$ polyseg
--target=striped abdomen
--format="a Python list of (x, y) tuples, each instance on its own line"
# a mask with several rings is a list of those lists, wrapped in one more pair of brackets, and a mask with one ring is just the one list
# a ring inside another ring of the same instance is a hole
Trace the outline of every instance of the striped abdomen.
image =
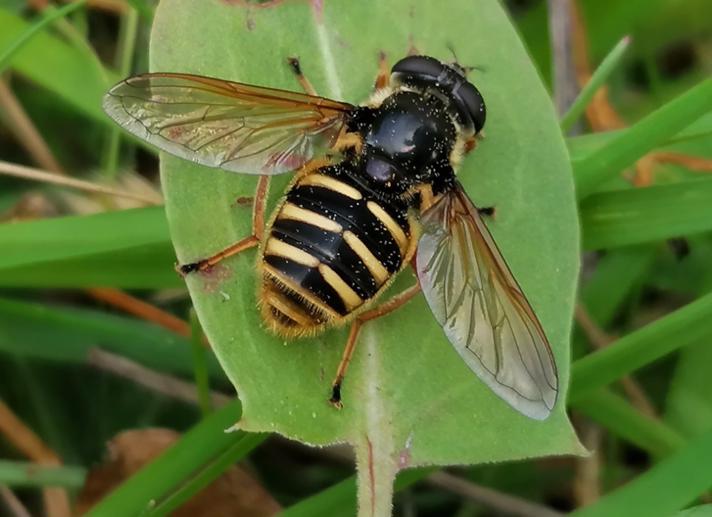
[(359, 186), (343, 170), (350, 164), (338, 164), (317, 169), (299, 178), (290, 189), (278, 211), (262, 249), (262, 311), (264, 319), (273, 330), (281, 334), (292, 335), (318, 331), (321, 327), (338, 322), (374, 298), (394, 274), (400, 270), (410, 246), (410, 230), (406, 205), (378, 203), (373, 194)]

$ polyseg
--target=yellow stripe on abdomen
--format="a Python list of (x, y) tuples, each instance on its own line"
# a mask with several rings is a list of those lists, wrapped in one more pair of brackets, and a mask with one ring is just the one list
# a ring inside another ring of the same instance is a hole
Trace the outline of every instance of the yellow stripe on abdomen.
[(368, 201), (367, 206), (368, 210), (386, 227), (398, 245), (403, 255), (408, 246), (408, 238), (398, 222), (394, 220), (390, 214), (377, 203), (374, 201)]

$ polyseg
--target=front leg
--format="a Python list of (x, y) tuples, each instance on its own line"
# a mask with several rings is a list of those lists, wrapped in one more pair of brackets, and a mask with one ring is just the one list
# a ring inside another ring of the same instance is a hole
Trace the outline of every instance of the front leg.
[(379, 70), (374, 85), (374, 90), (379, 90), (390, 86), (390, 70), (388, 66), (387, 59), (386, 55), (384, 51), (379, 51)]
[(303, 72), (301, 66), (299, 59), (296, 57), (288, 57), (287, 61), (292, 71), (295, 75), (297, 80), (306, 94), (314, 96), (318, 96), (315, 89)]

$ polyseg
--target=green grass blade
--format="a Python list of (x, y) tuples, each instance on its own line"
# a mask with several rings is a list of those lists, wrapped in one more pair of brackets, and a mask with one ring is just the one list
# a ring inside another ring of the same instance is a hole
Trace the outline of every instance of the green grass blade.
[(83, 487), (86, 474), (85, 468), (70, 466), (50, 466), (27, 462), (0, 460), (0, 485), (6, 485), (10, 487), (62, 487), (72, 489), (78, 489)]
[(48, 262), (102, 253), (115, 253), (123, 250), (167, 242), (167, 230), (165, 219), (159, 215), (163, 213), (162, 207), (147, 208), (104, 213), (88, 216), (76, 216), (48, 219), (0, 226), (0, 248), (5, 251), (0, 258), (0, 269), (16, 266)]
[(600, 326), (607, 327), (631, 293), (642, 284), (649, 273), (657, 253), (656, 246), (639, 246), (611, 250), (598, 260), (596, 267), (588, 280), (581, 288), (581, 299), (589, 314)]
[[(61, 38), (44, 31), (35, 34), (14, 56), (11, 63), (11, 68), (51, 92), (81, 113), (106, 126), (112, 124), (101, 108), (101, 100), (106, 90), (106, 80), (112, 83), (118, 80), (118, 75), (105, 70), (98, 72), (92, 56), (84, 50), (78, 48)], [(0, 8), (0, 48), (6, 48), (14, 42), (31, 27), (29, 23), (6, 9)]]
[(154, 12), (153, 7), (145, 0), (127, 0), (127, 3), (135, 9), (146, 22), (151, 22), (153, 18)]
[(626, 36), (619, 42), (603, 60), (594, 72), (587, 84), (585, 85), (577, 97), (562, 118), (560, 124), (563, 132), (567, 133), (580, 116), (591, 101), (596, 92), (605, 82), (616, 67), (620, 62), (631, 41), (630, 36)]
[(45, 14), (41, 16), (39, 20), (22, 32), (16, 39), (6, 46), (4, 51), (0, 55), (0, 74), (3, 73), (20, 49), (24, 46), (36, 35), (43, 30), (49, 25), (55, 21), (68, 15), (86, 4), (86, 0), (77, 0), (58, 9), (51, 9)]
[(628, 517), (632, 515), (651, 517), (666, 517), (693, 501), (712, 486), (712, 468), (709, 468), (709, 460), (712, 456), (712, 431), (707, 433), (670, 457), (662, 461), (648, 471), (619, 489), (604, 497), (595, 504), (572, 513), (576, 517)]
[(617, 174), (653, 149), (661, 145), (703, 115), (712, 109), (712, 79), (706, 79), (678, 97), (664, 105), (635, 124), (615, 139), (580, 160), (573, 163), (578, 197), (582, 199), (593, 193), (599, 185)]
[(693, 181), (634, 189), (595, 193), (581, 202), (581, 219), (583, 230), (583, 247), (588, 250), (605, 249), (662, 240), (673, 237), (689, 235), (712, 230), (712, 178)]
[[(117, 61), (119, 74), (123, 77), (130, 75), (134, 55), (139, 24), (139, 13), (136, 9), (129, 7), (125, 13), (121, 16), (121, 28), (119, 38)], [(119, 155), (122, 133), (119, 127), (115, 125), (109, 129), (106, 147), (102, 161), (103, 165), (102, 169), (105, 177), (114, 178), (118, 170)]]
[(0, 257), (0, 286), (17, 287), (56, 287), (109, 286), (136, 288), (183, 286), (183, 282), (173, 270), (175, 255), (170, 244), (163, 207), (150, 208), (119, 211), (86, 216), (74, 216), (27, 222), (0, 226), (0, 249), (6, 250)]
[(708, 294), (640, 329), (619, 339), (606, 348), (591, 354), (575, 362), (572, 367), (572, 380), (569, 400), (574, 401), (671, 352), (685, 346), (704, 342), (712, 338), (712, 294)]
[(621, 438), (635, 445), (657, 457), (665, 456), (683, 447), (685, 443), (684, 438), (674, 430), (662, 422), (651, 418), (641, 413), (622, 397), (608, 390), (604, 389), (588, 394), (576, 400), (572, 405), (578, 410), (603, 426), (609, 431)]
[(158, 517), (170, 514), (202, 489), (216, 479), (228, 468), (243, 458), (269, 436), (265, 434), (253, 434), (243, 433), (242, 437), (223, 451), (213, 460), (202, 467), (199, 473), (192, 477), (173, 492), (163, 499), (156, 502), (156, 505), (144, 514), (145, 517)]
[(243, 457), (264, 439), (264, 435), (249, 435), (243, 432), (224, 432), (239, 419), (240, 406), (238, 401), (234, 401), (204, 419), (189, 431), (173, 446), (122, 484), (105, 498), (86, 515), (93, 517), (106, 517), (144, 515), (162, 515), (163, 513), (152, 513), (159, 508), (170, 509), (172, 502), (180, 502), (217, 477), (229, 465)]
[[(189, 378), (193, 371), (191, 351), (188, 341), (160, 327), (141, 321), (94, 310), (71, 308), (0, 298), (0, 351), (22, 358), (32, 358), (84, 365), (91, 349), (98, 346), (156, 370)], [(226, 379), (215, 358), (211, 355), (205, 357), (210, 379), (218, 385), (226, 386)]]

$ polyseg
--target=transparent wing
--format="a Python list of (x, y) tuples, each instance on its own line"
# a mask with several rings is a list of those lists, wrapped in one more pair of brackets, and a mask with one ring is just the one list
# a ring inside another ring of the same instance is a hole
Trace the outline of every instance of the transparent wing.
[(167, 152), (198, 163), (231, 171), (256, 174), (277, 174), (294, 170), (332, 146), (343, 127), (348, 113), (354, 109), (352, 105), (314, 96), (186, 74), (156, 73), (132, 77), (114, 86), (104, 97), (103, 106), (108, 115), (133, 134)]
[(547, 418), (554, 406), (558, 391), (558, 380), (555, 362), (546, 336), (536, 316), (504, 260), (476, 208), (458, 184), (457, 188), (445, 195), (422, 215), (423, 234), (417, 248), (416, 269), (423, 292), (434, 315), (452, 344), (468, 366), (499, 396), (524, 415), (539, 420)]

